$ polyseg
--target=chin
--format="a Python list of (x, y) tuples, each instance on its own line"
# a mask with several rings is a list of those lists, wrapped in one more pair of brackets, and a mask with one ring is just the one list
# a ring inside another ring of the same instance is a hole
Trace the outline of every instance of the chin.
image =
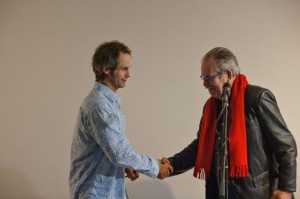
[(213, 97), (217, 99), (220, 99), (219, 95), (214, 93), (210, 93), (211, 97)]
[(216, 97), (216, 94), (213, 92), (209, 92), (209, 93), (212, 97)]

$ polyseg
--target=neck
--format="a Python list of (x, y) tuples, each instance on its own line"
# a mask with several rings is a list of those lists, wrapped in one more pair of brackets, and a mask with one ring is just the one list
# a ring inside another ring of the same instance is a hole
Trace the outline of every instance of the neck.
[(113, 85), (106, 79), (102, 80), (95, 80), (100, 83), (101, 83), (106, 86), (115, 93), (116, 93), (117, 89), (113, 87)]

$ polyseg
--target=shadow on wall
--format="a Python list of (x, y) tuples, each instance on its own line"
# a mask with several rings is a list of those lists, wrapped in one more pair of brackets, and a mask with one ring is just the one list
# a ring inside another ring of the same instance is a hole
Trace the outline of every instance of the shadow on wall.
[(136, 198), (151, 199), (158, 198), (169, 199), (173, 199), (174, 197), (171, 190), (170, 186), (164, 182), (158, 180), (154, 180), (140, 181), (138, 180), (134, 182), (127, 182), (126, 184), (126, 188), (128, 193), (129, 199)]
[(24, 199), (37, 199), (38, 197), (34, 195), (32, 188), (30, 185), (30, 183), (23, 174), (19, 171), (13, 169), (7, 168), (0, 168), (0, 198), (11, 199), (21, 198)]

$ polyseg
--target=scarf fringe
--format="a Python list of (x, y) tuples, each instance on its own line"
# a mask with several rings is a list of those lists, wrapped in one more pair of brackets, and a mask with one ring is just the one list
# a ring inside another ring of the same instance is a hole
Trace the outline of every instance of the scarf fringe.
[(202, 167), (201, 169), (200, 167), (199, 172), (195, 173), (194, 176), (199, 179), (202, 180), (206, 180), (206, 176), (205, 171)]
[(241, 165), (243, 166), (238, 166), (230, 167), (230, 171), (229, 176), (234, 177), (244, 177), (248, 176), (248, 166), (246, 165)]
[[(245, 177), (249, 175), (249, 174), (248, 166), (246, 165), (242, 165), (244, 166), (239, 166), (231, 167), (229, 172), (229, 176), (232, 177)], [(207, 180), (206, 177), (205, 169), (204, 168), (200, 168), (198, 172), (194, 173), (194, 176), (199, 179), (202, 180)]]

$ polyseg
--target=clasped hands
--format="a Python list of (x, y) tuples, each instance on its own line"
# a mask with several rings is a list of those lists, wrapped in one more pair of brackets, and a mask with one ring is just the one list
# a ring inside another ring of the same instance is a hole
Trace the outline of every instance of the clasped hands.
[[(164, 157), (160, 160), (158, 160), (159, 166), (159, 173), (157, 177), (157, 178), (162, 180), (163, 179), (167, 177), (171, 174), (173, 173), (173, 168), (170, 164), (169, 160), (166, 158)], [(125, 170), (126, 176), (124, 176), (128, 178), (132, 181), (137, 180), (135, 179), (139, 178), (139, 172), (130, 168), (126, 168)]]
[(158, 159), (158, 161), (160, 166), (160, 170), (158, 175), (157, 178), (161, 179), (161, 180), (168, 177), (169, 175), (173, 173), (173, 168), (170, 163), (168, 159), (164, 157), (159, 161)]

